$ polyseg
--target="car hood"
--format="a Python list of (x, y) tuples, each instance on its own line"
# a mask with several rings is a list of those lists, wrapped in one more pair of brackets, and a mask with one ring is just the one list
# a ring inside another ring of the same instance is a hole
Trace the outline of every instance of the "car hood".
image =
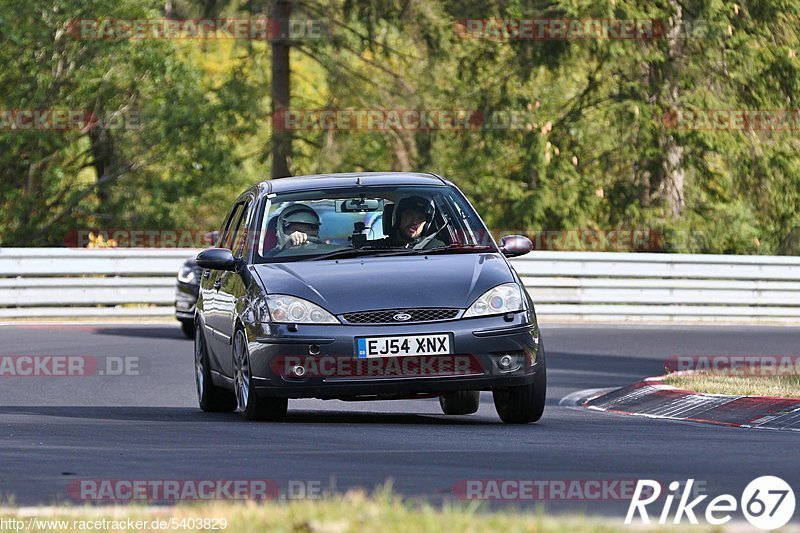
[(288, 294), (314, 302), (334, 314), (367, 310), (426, 307), (465, 308), (487, 290), (500, 284), (515, 281), (510, 269), (502, 256), (494, 253), (419, 256), (369, 257), (349, 259), (260, 264), (256, 266), (256, 271), (269, 294)]

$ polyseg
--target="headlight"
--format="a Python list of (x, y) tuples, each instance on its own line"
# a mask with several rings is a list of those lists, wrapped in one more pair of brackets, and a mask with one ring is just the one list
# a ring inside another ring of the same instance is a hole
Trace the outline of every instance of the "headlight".
[(465, 313), (463, 317), (485, 316), (502, 314), (524, 310), (524, 304), (523, 297), (519, 286), (515, 283), (507, 283), (493, 288), (487, 291), (473, 303)]
[(293, 323), (297, 324), (301, 323), (314, 324), (339, 324), (340, 322), (330, 313), (316, 304), (293, 296), (283, 295), (267, 295), (267, 303), (272, 321), (278, 323)]
[(192, 284), (196, 283), (196, 277), (195, 272), (193, 268), (189, 266), (182, 266), (178, 273), (178, 280), (183, 283)]

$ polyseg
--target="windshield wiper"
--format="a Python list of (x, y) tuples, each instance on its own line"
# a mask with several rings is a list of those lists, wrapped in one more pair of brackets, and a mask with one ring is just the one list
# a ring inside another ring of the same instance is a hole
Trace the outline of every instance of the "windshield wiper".
[(492, 252), (496, 251), (494, 248), (488, 245), (448, 245), (425, 249), (416, 249), (412, 248), (404, 249), (399, 249), (390, 255), (422, 255), (444, 253), (457, 253), (461, 252), (470, 253), (478, 251), (483, 251)]
[(372, 255), (379, 254), (384, 251), (391, 250), (391, 248), (368, 246), (358, 248), (349, 248), (341, 249), (319, 255), (309, 257), (299, 260), (302, 261), (310, 261), (330, 259), (339, 258), (356, 257), (364, 255)]
[(496, 251), (490, 245), (448, 245), (426, 249), (428, 250), (420, 249), (392, 247), (378, 247), (370, 246), (359, 248), (346, 248), (315, 256), (307, 257), (298, 261), (311, 261), (364, 256), (372, 255), (378, 257), (401, 255), (420, 255), (446, 253), (448, 252), (455, 253), (463, 252), (467, 253), (479, 251)]
[(424, 250), (417, 250), (417, 252), (425, 254), (447, 252), (459, 252), (496, 251), (492, 246), (488, 245), (447, 245)]

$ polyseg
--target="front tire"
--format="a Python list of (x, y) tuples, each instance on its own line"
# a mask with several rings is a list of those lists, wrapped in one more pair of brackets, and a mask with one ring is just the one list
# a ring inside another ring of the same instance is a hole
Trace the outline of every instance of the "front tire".
[(241, 329), (237, 329), (234, 338), (233, 350), (234, 364), (234, 382), (236, 403), (244, 418), (253, 421), (279, 421), (285, 417), (288, 407), (288, 398), (259, 398), (255, 392), (252, 377), (249, 352), (245, 335)]
[(524, 424), (538, 421), (542, 417), (546, 400), (546, 366), (544, 348), (541, 343), (539, 349), (536, 373), (532, 384), (495, 390), (493, 392), (494, 403), (498, 414), (503, 422), (511, 424)]
[(458, 391), (441, 394), (439, 398), (440, 405), (444, 414), (449, 415), (466, 415), (473, 414), (478, 411), (480, 400), (480, 391), (465, 390), (467, 391)]
[(208, 353), (204, 336), (199, 322), (195, 329), (195, 371), (198, 402), (201, 409), (205, 412), (233, 412), (236, 408), (236, 396), (230, 391), (213, 384), (210, 370)]

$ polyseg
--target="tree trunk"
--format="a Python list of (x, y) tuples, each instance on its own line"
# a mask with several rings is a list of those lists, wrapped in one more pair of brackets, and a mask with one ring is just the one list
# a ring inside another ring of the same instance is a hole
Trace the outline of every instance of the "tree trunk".
[[(664, 155), (662, 162), (663, 178), (660, 189), (674, 218), (680, 217), (685, 208), (685, 183), (684, 148), (677, 143), (674, 136), (667, 130), (661, 142)], [(674, 15), (674, 23), (667, 35), (667, 49), (668, 60), (665, 66), (665, 87), (666, 99), (669, 109), (675, 109), (680, 106), (679, 95), (679, 86), (680, 74), (684, 61), (685, 23), (681, 4), (676, 0), (670, 0)]]
[[(91, 150), (93, 162), (97, 177), (96, 178), (97, 182), (101, 182), (111, 170), (113, 162), (114, 150), (113, 143), (109, 132), (106, 128), (106, 126), (102, 121), (95, 124), (93, 128), (89, 131), (89, 135), (91, 142)], [(96, 190), (99, 206), (97, 212), (104, 213), (106, 209), (109, 198), (109, 194), (107, 188), (100, 184)]]
[[(290, 108), (290, 60), (289, 21), (291, 10), (290, 0), (277, 0), (271, 14), (274, 34), (271, 39), (272, 47), (272, 80), (271, 93), (273, 117), (279, 117)], [(287, 129), (273, 126), (278, 122), (273, 119), (272, 148), (272, 179), (290, 176), (289, 163), (292, 153), (292, 132)]]

